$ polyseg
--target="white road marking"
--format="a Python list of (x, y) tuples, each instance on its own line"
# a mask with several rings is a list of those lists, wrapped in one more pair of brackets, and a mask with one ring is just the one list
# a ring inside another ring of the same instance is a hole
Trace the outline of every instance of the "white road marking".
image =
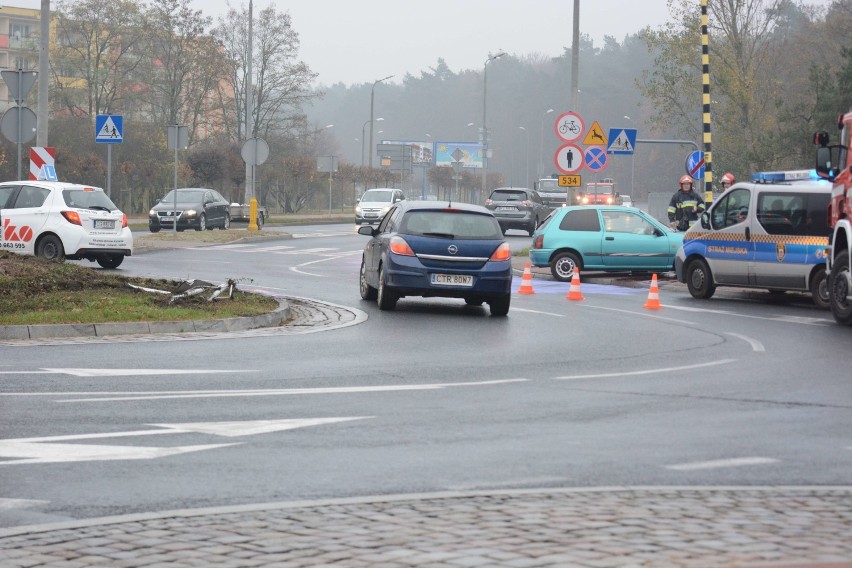
[(275, 396), (341, 394), (410, 391), (439, 390), (448, 388), (490, 386), (524, 382), (530, 380), (523, 378), (461, 383), (442, 383), (428, 384), (314, 388), (286, 389), (217, 390), (112, 392), (105, 391), (36, 393), (0, 393), (0, 397), (69, 397), (84, 396), (90, 398), (64, 398), (57, 401), (62, 403), (79, 402), (95, 402), (162, 399), (247, 397), (258, 396)]
[(49, 503), (49, 501), (41, 500), (20, 499), (4, 498), (0, 498), (0, 510), (23, 509), (31, 508)]
[(267, 420), (240, 422), (229, 422), (152, 424), (164, 429), (68, 435), (0, 440), (0, 459), (14, 460), (6, 462), (0, 461), (0, 466), (11, 465), (88, 461), (129, 460), (150, 459), (220, 448), (240, 444), (234, 443), (170, 447), (98, 445), (57, 443), (70, 441), (190, 433), (196, 433), (226, 437), (239, 437), (363, 419), (373, 417), (334, 417), (328, 418)]
[(79, 377), (138, 376), (175, 375), (214, 374), (233, 373), (242, 373), (259, 372), (255, 370), (221, 370), (199, 369), (77, 369), (45, 368), (33, 374), (41, 373), (62, 374), (70, 375)]
[(663, 466), (668, 469), (680, 471), (691, 471), (724, 468), (769, 464), (778, 462), (779, 460), (771, 458), (759, 457), (745, 457), (739, 458), (686, 463), (666, 466)]
[(362, 249), (357, 251), (344, 252), (327, 258), (323, 258), (299, 264), (296, 266), (290, 267), (289, 270), (296, 273), (304, 275), (319, 277), (327, 277), (324, 275), (307, 272), (300, 269), (303, 267), (332, 260), (336, 260), (354, 254), (362, 254)]
[[(590, 305), (587, 305), (583, 307), (595, 309), (611, 311), (647, 317), (687, 325), (697, 325), (697, 323), (695, 322), (670, 318), (647, 312), (641, 312), (629, 310)], [(664, 308), (669, 307), (665, 305)]]
[(795, 316), (779, 316), (769, 317), (745, 314), (733, 311), (682, 306), (665, 306), (669, 308), (682, 311), (698, 313), (707, 313), (728, 316), (734, 316), (751, 319), (789, 323), (794, 323), (817, 326), (834, 325), (833, 319), (825, 318), (818, 318)]
[(607, 378), (631, 376), (665, 373), (715, 366), (736, 362), (736, 359), (721, 359), (721, 360), (684, 366), (652, 369), (637, 371), (629, 371), (614, 373), (579, 375), (554, 377), (554, 380), (569, 380), (586, 379)]
[(511, 311), (515, 312), (515, 311), (545, 315), (556, 317), (566, 317), (566, 314), (560, 314), (540, 311), (536, 310), (532, 310), (520, 308), (512, 307)]
[(750, 338), (744, 335), (739, 334), (730, 332), (727, 332), (727, 335), (729, 335), (745, 341), (751, 345), (753, 351), (758, 352), (765, 352), (765, 348), (761, 342)]

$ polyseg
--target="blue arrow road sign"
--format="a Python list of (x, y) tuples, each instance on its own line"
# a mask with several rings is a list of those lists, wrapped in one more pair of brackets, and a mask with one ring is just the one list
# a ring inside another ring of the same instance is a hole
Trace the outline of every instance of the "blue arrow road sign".
[(95, 141), (98, 143), (121, 143), (123, 140), (123, 115), (97, 115), (95, 126)]
[(686, 161), (686, 173), (694, 179), (698, 180), (704, 178), (705, 166), (704, 152), (700, 151), (693, 151), (688, 157)]
[(608, 164), (608, 156), (605, 150), (602, 146), (590, 146), (585, 149), (585, 165), (588, 170), (594, 173), (600, 172), (606, 168)]

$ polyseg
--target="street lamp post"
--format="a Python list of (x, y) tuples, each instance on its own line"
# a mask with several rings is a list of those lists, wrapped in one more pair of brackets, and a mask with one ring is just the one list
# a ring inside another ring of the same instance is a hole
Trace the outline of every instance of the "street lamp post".
[(483, 82), (483, 110), (482, 133), (482, 170), (481, 189), (483, 197), (486, 193), (487, 160), (488, 158), (488, 134), (486, 118), (487, 116), (486, 110), (487, 100), (487, 64), (492, 61), (507, 54), (501, 51), (500, 53), (488, 57), (484, 63)]
[(553, 108), (550, 108), (542, 114), (541, 120), (540, 139), (540, 148), (538, 166), (538, 179), (541, 179), (543, 175), (543, 167), (542, 163), (543, 147), (543, 142), (544, 120), (547, 115), (555, 111)]
[(372, 168), (374, 150), (373, 149), (373, 130), (374, 108), (374, 95), (375, 87), (377, 84), (392, 78), (395, 75), (391, 75), (384, 78), (376, 80), (373, 84), (371, 90), (370, 122), (371, 128), (369, 142), (369, 150), (370, 154), (369, 163), (369, 167)]
[(523, 126), (519, 126), (519, 129), (525, 132), (526, 136), (525, 157), (525, 171), (524, 186), (528, 188), (529, 180), (529, 131)]
[[(362, 155), (361, 166), (364, 167), (365, 161), (364, 143), (365, 139), (365, 129), (367, 124), (370, 124), (374, 121), (368, 120), (363, 124), (362, 129), (361, 146), (362, 144)], [(380, 118), (375, 119), (376, 122), (385, 120), (380, 117)], [(372, 132), (372, 126), (371, 129)], [(371, 142), (372, 145), (372, 139)]]
[[(635, 146), (633, 152), (631, 156), (631, 198), (635, 199), (634, 186), (635, 161)], [(633, 121), (630, 116), (624, 115), (623, 117), (628, 120), (632, 123)]]

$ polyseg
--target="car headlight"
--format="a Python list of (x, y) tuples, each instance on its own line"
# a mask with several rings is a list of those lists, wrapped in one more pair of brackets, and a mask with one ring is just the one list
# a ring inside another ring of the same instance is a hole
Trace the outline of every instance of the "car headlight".
[(154, 209), (150, 209), (149, 212), (149, 217), (155, 217), (157, 214), (155, 210)]
[(387, 213), (389, 211), (390, 207), (391, 206), (386, 206), (381, 209), (380, 214), (383, 215)]
[(191, 217), (196, 216), (197, 212), (197, 211), (193, 209), (188, 209), (190, 210), (185, 210), (183, 214), (185, 216)]
[(355, 213), (360, 214), (362, 210), (360, 205), (355, 207)]

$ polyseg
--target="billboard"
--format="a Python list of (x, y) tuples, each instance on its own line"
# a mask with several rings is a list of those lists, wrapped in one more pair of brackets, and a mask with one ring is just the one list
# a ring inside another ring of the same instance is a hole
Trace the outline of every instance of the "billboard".
[(434, 162), (436, 166), (451, 167), (454, 161), (453, 154), (458, 150), (461, 154), (462, 168), (482, 168), (483, 164), (482, 155), (482, 146), (480, 143), (466, 142), (435, 142), (435, 158)]
[[(421, 166), (431, 164), (433, 161), (433, 146), (431, 142), (396, 140), (382, 140), (380, 144), (406, 145), (411, 147), (411, 160), (412, 164)], [(381, 154), (381, 149), (377, 151)]]

